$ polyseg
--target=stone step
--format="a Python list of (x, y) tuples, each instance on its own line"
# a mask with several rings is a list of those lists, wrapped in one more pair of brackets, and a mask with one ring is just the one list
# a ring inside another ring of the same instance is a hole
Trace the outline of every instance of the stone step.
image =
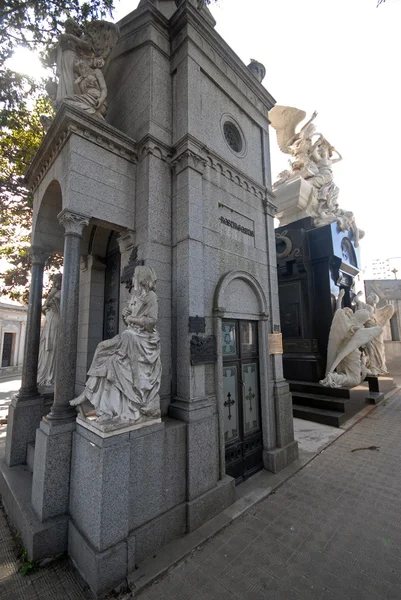
[(350, 398), (350, 389), (332, 388), (326, 387), (317, 382), (306, 382), (302, 381), (288, 380), (290, 387), (291, 392), (298, 392), (314, 394), (320, 395), (328, 397), (343, 398), (341, 399), (346, 400)]
[(293, 391), (292, 394), (293, 403), (297, 405), (310, 406), (308, 407), (319, 408), (334, 411), (342, 412), (346, 412), (348, 400), (344, 399), (326, 396), (323, 396), (319, 394), (315, 394)]
[(293, 404), (293, 415), (294, 417), (319, 423), (336, 427), (340, 427), (345, 422), (347, 418), (346, 414), (341, 412), (318, 408), (315, 408), (301, 405)]
[(35, 450), (35, 442), (29, 442), (27, 446), (27, 466), (30, 472), (33, 473), (34, 462)]

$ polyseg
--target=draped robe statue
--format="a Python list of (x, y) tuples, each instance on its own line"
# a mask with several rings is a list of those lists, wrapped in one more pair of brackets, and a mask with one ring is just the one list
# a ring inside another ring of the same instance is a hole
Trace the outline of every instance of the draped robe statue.
[(341, 290), (337, 302), (337, 309), (334, 315), (329, 336), (327, 360), (326, 377), (319, 382), (326, 387), (339, 388), (349, 388), (359, 385), (365, 378), (368, 372), (361, 349), (383, 333), (383, 329), (379, 326), (365, 327), (366, 322), (371, 318), (368, 310), (359, 310), (354, 313), (350, 308), (339, 308), (345, 291)]
[(38, 368), (37, 380), (40, 387), (50, 387), (54, 386), (56, 365), (56, 351), (58, 339), (60, 322), (60, 307), (62, 274), (56, 274), (52, 276), (53, 282), (53, 286), (45, 302), (44, 308), (45, 314), (45, 322), (41, 331), (40, 340)]
[(127, 329), (113, 338), (102, 342), (98, 345), (90, 368), (85, 388), (81, 395), (69, 403), (75, 407), (87, 400), (95, 407), (98, 422), (109, 421), (139, 423), (160, 417), (160, 402), (159, 391), (162, 370), (160, 356), (160, 338), (156, 328), (158, 316), (158, 302), (154, 288), (156, 281), (154, 270), (145, 266), (138, 266), (135, 270), (133, 281), (133, 290), (127, 306), (122, 312)]

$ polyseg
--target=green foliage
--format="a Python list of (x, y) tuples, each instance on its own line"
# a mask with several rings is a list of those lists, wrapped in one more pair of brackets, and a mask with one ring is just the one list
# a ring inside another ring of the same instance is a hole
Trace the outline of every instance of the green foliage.
[[(15, 72), (6, 67), (6, 60), (10, 58), (17, 47), (22, 46), (39, 53), (43, 60), (55, 43), (58, 35), (63, 31), (63, 22), (69, 17), (80, 23), (93, 19), (106, 18), (112, 14), (113, 0), (92, 0), (88, 3), (77, 0), (4, 0), (0, 6), (0, 258), (6, 258), (12, 267), (2, 275), (3, 283), (0, 290), (0, 294), (7, 294), (15, 299), (26, 299), (30, 265), (28, 250), (32, 215), (32, 198), (24, 183), (24, 175), (41, 142), (44, 133), (40, 118), (41, 114), (52, 115), (52, 109), (44, 91), (44, 81), (36, 81), (32, 78)], [(61, 264), (56, 256), (48, 266), (56, 268)]]

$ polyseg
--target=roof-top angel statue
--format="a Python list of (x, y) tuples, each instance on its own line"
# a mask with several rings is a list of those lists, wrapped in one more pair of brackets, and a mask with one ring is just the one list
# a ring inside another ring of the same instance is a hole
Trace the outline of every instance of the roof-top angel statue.
[(111, 52), (117, 42), (119, 35), (119, 29), (116, 24), (101, 20), (93, 21), (87, 24), (83, 29), (71, 19), (67, 19), (64, 24), (65, 33), (60, 35), (57, 43), (49, 55), (49, 62), (55, 64), (58, 82), (50, 81), (46, 87), (56, 109), (57, 109), (63, 100), (91, 114), (104, 119), (106, 111), (106, 103), (107, 89), (104, 77), (104, 72)]
[[(293, 162), (289, 161), (290, 169), (287, 173), (287, 179), (296, 175), (301, 177), (310, 176), (317, 174), (317, 170), (314, 165), (311, 156), (314, 148), (313, 137), (316, 133), (316, 128), (314, 122), (318, 112), (315, 111), (312, 116), (301, 129), (297, 134), (296, 127), (306, 118), (306, 112), (297, 108), (275, 105), (269, 112), (269, 119), (272, 126), (276, 131), (278, 146), (283, 153), (288, 154), (293, 158)], [(283, 182), (281, 179), (279, 183)]]
[(365, 323), (369, 320), (370, 314), (368, 310), (359, 310), (354, 313), (350, 308), (340, 308), (344, 290), (341, 290), (337, 302), (337, 309), (334, 315), (329, 336), (327, 359), (326, 377), (319, 382), (326, 387), (339, 388), (350, 388), (360, 384), (365, 378), (368, 372), (361, 348), (380, 335), (383, 330), (380, 326), (365, 327)]

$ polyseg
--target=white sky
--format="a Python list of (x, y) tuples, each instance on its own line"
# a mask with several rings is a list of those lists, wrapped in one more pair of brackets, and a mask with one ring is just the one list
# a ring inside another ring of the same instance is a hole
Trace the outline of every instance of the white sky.
[[(317, 127), (342, 154), (343, 161), (334, 166), (335, 181), (340, 188), (339, 202), (342, 208), (354, 211), (359, 227), (367, 232), (361, 243), (363, 261), (366, 267), (372, 258), (401, 256), (401, 188), (398, 184), (401, 168), (398, 162), (398, 148), (401, 141), (401, 127), (398, 112), (401, 108), (401, 0), (388, 0), (376, 9), (376, 0), (221, 0), (211, 9), (217, 21), (216, 29), (246, 64), (253, 58), (263, 63), (268, 71), (263, 84), (279, 104), (293, 106), (305, 110), (309, 117), (314, 110), (318, 110)], [(273, 130), (270, 143), (273, 178), (286, 167), (288, 157), (279, 152)], [(115, 20), (119, 20), (137, 7), (139, 0), (116, 0)], [(26, 71), (29, 57), (24, 53), (22, 62)]]

